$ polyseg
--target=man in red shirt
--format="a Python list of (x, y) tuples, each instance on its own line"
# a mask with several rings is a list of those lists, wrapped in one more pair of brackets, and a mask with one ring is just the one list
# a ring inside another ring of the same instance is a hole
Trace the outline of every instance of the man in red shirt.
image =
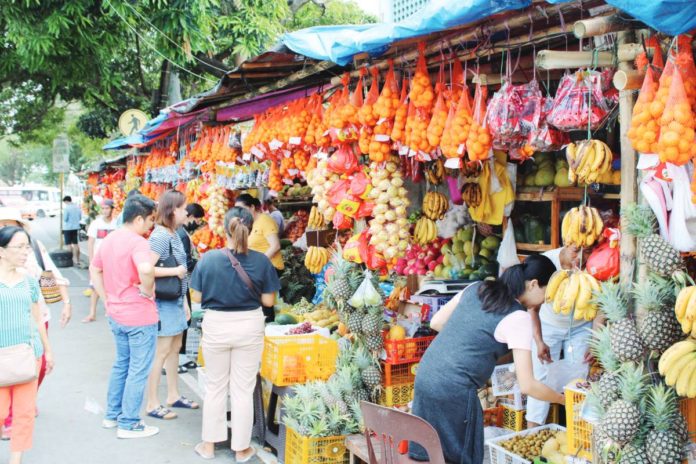
[(135, 195), (127, 199), (123, 212), (124, 225), (106, 237), (97, 251), (91, 263), (90, 271), (95, 290), (104, 302), (109, 323), (116, 342), (116, 360), (112, 369), (107, 398), (107, 411), (102, 424), (104, 428), (117, 428), (117, 438), (140, 438), (154, 435), (159, 432), (159, 428), (145, 425), (140, 416), (146, 382), (152, 366), (156, 346), (158, 315), (154, 300), (154, 273), (153, 256), (145, 236), (149, 233), (154, 224), (155, 203), (143, 195)]

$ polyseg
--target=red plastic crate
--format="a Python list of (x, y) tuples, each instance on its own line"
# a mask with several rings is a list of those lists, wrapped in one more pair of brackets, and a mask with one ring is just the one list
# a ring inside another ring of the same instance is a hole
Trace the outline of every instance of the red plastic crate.
[(384, 348), (386, 352), (386, 363), (391, 364), (414, 363), (419, 361), (435, 337), (433, 336), (414, 338), (409, 338), (402, 340), (387, 340), (385, 334)]
[(390, 386), (410, 383), (414, 383), (419, 363), (412, 363), (394, 364), (382, 363), (382, 384), (386, 387)]

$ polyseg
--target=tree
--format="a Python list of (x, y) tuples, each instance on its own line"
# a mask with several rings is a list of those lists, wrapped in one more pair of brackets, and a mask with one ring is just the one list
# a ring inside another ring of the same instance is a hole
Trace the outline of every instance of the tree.
[(311, 2), (304, 2), (300, 8), (294, 13), (290, 29), (295, 30), (321, 25), (350, 24), (363, 24), (376, 22), (377, 18), (362, 11), (358, 5), (352, 0), (330, 0), (324, 3)]

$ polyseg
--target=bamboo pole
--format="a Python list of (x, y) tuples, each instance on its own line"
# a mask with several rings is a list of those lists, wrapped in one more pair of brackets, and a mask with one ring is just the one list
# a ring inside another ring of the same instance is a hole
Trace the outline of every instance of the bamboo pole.
[(621, 31), (627, 28), (627, 23), (617, 15), (614, 14), (606, 16), (598, 17), (576, 21), (573, 26), (574, 36), (579, 39), (603, 35), (608, 33)]
[(614, 87), (618, 90), (633, 90), (641, 88), (643, 82), (646, 74), (636, 70), (626, 70), (620, 69), (614, 74), (613, 81)]
[[(537, 53), (537, 66), (541, 69), (545, 70), (575, 68), (589, 67), (594, 65), (598, 67), (607, 67), (614, 66), (614, 57), (612, 53), (606, 51), (595, 53), (591, 51), (569, 51), (547, 50), (542, 50)], [(639, 54), (643, 52), (643, 47), (639, 44), (632, 43), (630, 44), (619, 44), (617, 52), (617, 57), (619, 62), (629, 62), (634, 61)]]

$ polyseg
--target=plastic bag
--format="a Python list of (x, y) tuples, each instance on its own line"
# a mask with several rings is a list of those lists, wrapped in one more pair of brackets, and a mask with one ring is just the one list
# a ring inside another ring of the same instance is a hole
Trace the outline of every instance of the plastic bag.
[(589, 369), (589, 365), (583, 362), (584, 353), (574, 353), (570, 354), (566, 353), (564, 359), (557, 361), (547, 365), (547, 378), (544, 384), (556, 392), (562, 392), (567, 384), (579, 378), (586, 379)]
[(489, 158), (492, 145), (492, 137), (486, 122), (485, 114), (486, 106), (487, 88), (479, 83), (477, 83), (474, 102), (473, 116), (466, 142), (466, 150), (470, 161), (482, 161)]
[(437, 100), (433, 111), (432, 116), (427, 128), (426, 133), (428, 142), (431, 147), (439, 147), (441, 139), (445, 126), (448, 115), (447, 107), (444, 98), (444, 84), (438, 83), (436, 87)]
[(392, 141), (401, 144), (405, 144), (405, 138), (407, 119), (409, 108), (408, 95), (409, 81), (404, 77), (402, 85), (399, 105), (395, 113), (393, 129), (392, 128), (391, 137)]
[(498, 251), (497, 260), (499, 264), (499, 273), (501, 274), (505, 269), (521, 263), (520, 262), (517, 252), (514, 232), (513, 223), (508, 217), (507, 222), (507, 227), (505, 231)]
[(349, 175), (355, 172), (359, 171), (360, 167), (358, 158), (349, 144), (342, 144), (340, 148), (328, 158), (328, 162), (327, 166), (330, 171), (339, 174)]
[(602, 281), (610, 280), (619, 275), (620, 269), (620, 251), (619, 246), (620, 233), (618, 229), (608, 228), (603, 231), (603, 236), (608, 239), (595, 248), (587, 260), (586, 265), (586, 271), (590, 273), (595, 279)]
[(488, 105), (486, 121), (493, 138), (493, 145), (497, 148), (504, 148), (509, 145), (515, 145), (522, 133), (520, 118), (523, 108), (523, 104), (519, 88), (505, 81), (498, 92), (494, 93)]
[(689, 166), (668, 166), (669, 173), (673, 180), (673, 205), (669, 223), (669, 243), (676, 249), (681, 252), (687, 252), (696, 251), (696, 214), (696, 205), (692, 202), (689, 187)]
[(393, 119), (401, 102), (398, 84), (395, 77), (393, 63), (393, 59), (388, 59), (389, 68), (385, 77), (385, 81), (381, 92), (376, 100), (374, 109), (379, 119)]
[(372, 275), (370, 271), (366, 271), (362, 282), (351, 298), (349, 299), (348, 304), (354, 308), (358, 309), (366, 307), (374, 307), (382, 304), (382, 298), (381, 296), (374, 287), (372, 283)]
[(609, 112), (601, 88), (602, 83), (601, 74), (595, 71), (579, 71), (571, 75), (567, 75), (562, 78), (552, 109), (547, 118), (548, 122), (555, 127), (564, 131), (588, 128), (588, 123), (591, 130), (597, 130)]
[(691, 106), (685, 92), (680, 70), (675, 68), (671, 81), (669, 96), (663, 113), (660, 119), (660, 135), (658, 141), (658, 154), (662, 162), (668, 162), (680, 166), (686, 164), (696, 153), (696, 144), (694, 144), (694, 118)]
[(658, 82), (652, 67), (648, 67), (639, 95), (634, 107), (631, 122), (631, 126), (627, 134), (633, 148), (640, 153), (656, 153), (658, 149), (659, 125), (658, 126), (659, 115), (654, 115), (651, 111), (652, 104), (656, 97), (658, 86)]

